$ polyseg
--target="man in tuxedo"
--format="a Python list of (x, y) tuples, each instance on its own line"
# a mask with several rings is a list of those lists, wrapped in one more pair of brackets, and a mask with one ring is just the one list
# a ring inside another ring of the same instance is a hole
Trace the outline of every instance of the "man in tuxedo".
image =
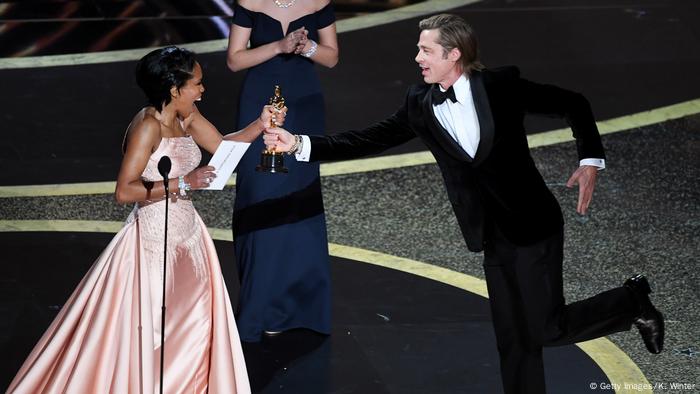
[(565, 305), (562, 280), (563, 240), (563, 219), (559, 205), (536, 168), (529, 151), (523, 120), (526, 113), (563, 117), (571, 127), (577, 146), (579, 165), (566, 185), (579, 185), (578, 213), (585, 214), (590, 203), (598, 171), (605, 166), (604, 150), (589, 103), (582, 95), (554, 86), (535, 83), (521, 78), (516, 67), (487, 70), (479, 63), (477, 42), (471, 27), (459, 16), (443, 14), (421, 20), (417, 58), (425, 84), (409, 87), (404, 104), (390, 117), (365, 129), (325, 137), (292, 135), (283, 129), (270, 129), (264, 137), (267, 147), (294, 153), (302, 161), (351, 159), (380, 152), (418, 136), (432, 152), (442, 173), (447, 192), (468, 248), (472, 251), (484, 251), (484, 268), (500, 359), (503, 385), (506, 393), (545, 393), (542, 347), (575, 343), (630, 329), (632, 323), (637, 326), (649, 351), (656, 353), (662, 350), (664, 335), (663, 317), (649, 301), (650, 289), (646, 278), (637, 274), (618, 287), (581, 301)]

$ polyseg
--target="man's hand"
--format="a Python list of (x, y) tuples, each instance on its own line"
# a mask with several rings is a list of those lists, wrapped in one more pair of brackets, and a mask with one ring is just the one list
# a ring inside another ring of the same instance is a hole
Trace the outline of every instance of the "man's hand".
[(598, 170), (598, 167), (585, 165), (579, 167), (571, 176), (566, 185), (567, 187), (572, 188), (575, 184), (579, 184), (579, 195), (577, 208), (577, 212), (582, 215), (585, 215), (591, 202)]
[(287, 152), (291, 149), (295, 142), (295, 137), (283, 128), (269, 128), (264, 131), (263, 139), (267, 149), (272, 150), (278, 152)]

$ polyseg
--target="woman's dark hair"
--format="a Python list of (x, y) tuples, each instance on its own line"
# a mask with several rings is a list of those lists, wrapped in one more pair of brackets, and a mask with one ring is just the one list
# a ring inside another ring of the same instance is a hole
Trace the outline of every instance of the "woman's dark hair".
[(171, 101), (170, 89), (174, 86), (179, 90), (192, 76), (193, 71), (196, 61), (194, 52), (174, 46), (170, 46), (152, 51), (139, 60), (136, 66), (135, 73), (137, 83), (147, 97), (149, 104), (153, 106), (159, 111)]

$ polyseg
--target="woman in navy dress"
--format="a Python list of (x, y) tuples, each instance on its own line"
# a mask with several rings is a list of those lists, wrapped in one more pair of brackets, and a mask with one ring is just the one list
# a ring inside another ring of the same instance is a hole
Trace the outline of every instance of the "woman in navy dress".
[[(330, 334), (331, 294), (327, 236), (318, 165), (299, 164), (292, 158), (285, 160), (288, 174), (256, 172), (264, 145), (259, 138), (248, 150), (238, 166), (233, 221), (234, 244), (241, 285), (237, 322), (241, 340), (251, 342), (259, 341), (264, 333), (271, 335), (294, 328), (306, 328), (325, 334)], [(315, 63), (331, 68), (338, 62), (338, 53), (334, 11), (328, 0), (271, 0), (263, 1), (241, 0), (235, 7), (226, 62), (232, 71), (247, 70), (239, 102), (238, 124), (246, 125), (259, 115), (259, 109), (273, 96), (275, 85), (279, 85), (287, 108), (285, 127), (312, 135), (324, 134), (325, 109), (320, 83), (315, 70)]]

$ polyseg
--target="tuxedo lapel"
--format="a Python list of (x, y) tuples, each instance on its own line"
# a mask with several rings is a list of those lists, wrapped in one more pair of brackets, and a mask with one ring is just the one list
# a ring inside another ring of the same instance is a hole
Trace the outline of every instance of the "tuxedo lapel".
[(495, 126), (487, 93), (484, 85), (483, 74), (478, 71), (474, 71), (469, 78), (475, 107), (480, 129), (480, 139), (473, 163), (475, 166), (480, 164), (489, 154), (493, 145)]
[(441, 126), (434, 113), (432, 102), (431, 88), (429, 88), (424, 98), (423, 103), (425, 113), (429, 115), (427, 121), (429, 130), (438, 142), (448, 154), (461, 161), (472, 162), (472, 159), (448, 132)]

